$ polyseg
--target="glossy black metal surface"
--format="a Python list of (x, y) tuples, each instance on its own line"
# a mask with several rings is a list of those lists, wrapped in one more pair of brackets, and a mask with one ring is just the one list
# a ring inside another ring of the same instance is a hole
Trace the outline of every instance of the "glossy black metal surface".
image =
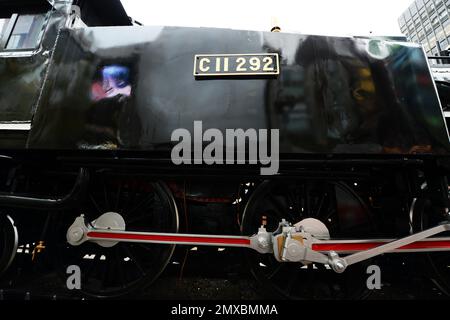
[(15, 51), (7, 50), (0, 50), (0, 122), (21, 121), (31, 121), (33, 114), (33, 108), (36, 104), (39, 98), (40, 92), (48, 66), (50, 62), (51, 52), (54, 46), (58, 32), (65, 23), (66, 17), (62, 12), (56, 11), (34, 11), (34, 14), (41, 14), (46, 16), (44, 25), (45, 31), (39, 41), (38, 45), (35, 49)]
[(81, 17), (84, 23), (89, 26), (119, 26), (132, 25), (131, 21), (126, 12), (120, 0), (73, 0), (73, 4), (79, 7), (81, 12)]
[(89, 174), (87, 170), (83, 168), (80, 168), (77, 178), (71, 191), (63, 197), (56, 199), (52, 199), (40, 197), (0, 193), (0, 204), (5, 207), (25, 208), (32, 209), (42, 209), (46, 210), (55, 209), (55, 210), (62, 209), (78, 204), (81, 195), (86, 189), (89, 178)]
[[(169, 150), (172, 131), (178, 128), (192, 129), (194, 120), (203, 120), (203, 129), (264, 128), (280, 129), (280, 152), (285, 153), (385, 154), (443, 154), (449, 150), (449, 139), (438, 98), (424, 53), (420, 47), (412, 44), (374, 39), (341, 38), (203, 28), (149, 27), (64, 29), (59, 39), (48, 79), (38, 106), (28, 144), (29, 148), (56, 149)], [(195, 54), (265, 53), (275, 52), (280, 54), (281, 74), (275, 79), (222, 79), (196, 80), (192, 73)], [(103, 93), (101, 88), (109, 71), (123, 80), (120, 86), (115, 84)]]

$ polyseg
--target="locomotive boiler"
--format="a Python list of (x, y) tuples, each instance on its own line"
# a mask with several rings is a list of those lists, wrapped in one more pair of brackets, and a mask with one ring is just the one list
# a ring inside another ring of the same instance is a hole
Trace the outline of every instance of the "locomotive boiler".
[(449, 290), (450, 225), (448, 187), (450, 141), (441, 101), (426, 55), (420, 45), (391, 38), (337, 37), (207, 28), (136, 26), (118, 10), (104, 8), (112, 1), (41, 1), (0, 1), (0, 240), (0, 272), (9, 270), (19, 246), (32, 243), (33, 260), (47, 259), (64, 272), (68, 266), (78, 265), (82, 273), (82, 293), (96, 297), (116, 297), (136, 292), (156, 280), (170, 260), (176, 245), (231, 247), (242, 252), (243, 265), (273, 292), (288, 298), (355, 298), (365, 296), (366, 267), (385, 253), (408, 253), (422, 258), (442, 290)]

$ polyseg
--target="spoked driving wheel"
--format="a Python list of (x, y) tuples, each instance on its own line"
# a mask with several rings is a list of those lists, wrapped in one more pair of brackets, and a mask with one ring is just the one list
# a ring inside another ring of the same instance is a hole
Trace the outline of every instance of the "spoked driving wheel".
[[(433, 282), (438, 286), (440, 290), (448, 296), (450, 296), (450, 252), (446, 251), (447, 252), (440, 252), (424, 253), (425, 261), (426, 263), (428, 276), (430, 276)], [(413, 203), (413, 221), (416, 233), (436, 226), (442, 223), (449, 223), (449, 215), (444, 212), (439, 213), (432, 209), (430, 203), (423, 199), (416, 199)], [(450, 232), (445, 232), (437, 235), (434, 237), (443, 238), (450, 237)]]
[(17, 251), (18, 243), (18, 234), (17, 229), (11, 217), (7, 215), (0, 213), (0, 276), (6, 271), (13, 261)]
[(64, 214), (55, 225), (60, 238), (55, 241), (57, 266), (65, 272), (67, 266), (75, 265), (80, 267), (81, 275), (81, 292), (87, 295), (95, 297), (116, 297), (131, 293), (135, 293), (140, 289), (152, 283), (165, 268), (171, 257), (175, 246), (171, 245), (132, 243), (117, 243), (110, 247), (88, 242), (78, 247), (74, 247), (68, 244), (66, 238), (66, 232), (76, 216), (83, 213), (88, 221), (92, 222), (102, 215), (106, 218), (101, 223), (115, 225), (118, 221), (113, 221), (117, 216), (122, 217), (127, 231), (150, 232), (167, 232), (174, 233), (178, 231), (178, 215), (175, 203), (168, 189), (162, 184), (133, 179), (106, 176), (97, 178), (90, 184), (86, 202), (77, 214)]
[[(282, 218), (294, 224), (309, 218), (311, 222), (320, 220), (326, 227), (332, 239), (344, 238), (349, 239), (367, 238), (373, 231), (374, 226), (368, 209), (360, 198), (346, 184), (329, 182), (307, 182), (303, 181), (279, 182), (266, 182), (259, 186), (250, 199), (245, 209), (242, 224), (242, 233), (248, 235), (256, 233), (263, 220), (267, 222), (267, 231), (275, 231)], [(248, 262), (253, 273), (270, 291), (275, 293), (280, 297), (291, 299), (354, 299), (363, 298), (367, 293), (367, 263), (350, 266), (344, 274), (337, 274), (327, 265), (316, 264), (286, 263), (280, 263), (271, 255), (261, 255), (248, 251)]]

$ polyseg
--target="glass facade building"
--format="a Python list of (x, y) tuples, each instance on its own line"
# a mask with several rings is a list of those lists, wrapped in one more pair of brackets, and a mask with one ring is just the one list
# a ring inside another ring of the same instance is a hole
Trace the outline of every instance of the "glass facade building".
[(399, 19), (399, 25), (402, 32), (408, 39), (410, 41), (422, 44), (427, 54), (432, 55), (438, 54), (437, 42), (439, 42), (441, 49), (446, 51), (450, 46), (450, 21), (449, 17), (450, 9), (450, 0), (415, 0), (401, 16)]

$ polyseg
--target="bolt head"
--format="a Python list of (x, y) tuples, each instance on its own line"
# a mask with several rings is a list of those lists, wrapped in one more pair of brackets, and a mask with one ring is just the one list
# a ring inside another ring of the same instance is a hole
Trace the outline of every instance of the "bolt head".
[(300, 255), (301, 251), (301, 248), (296, 244), (290, 244), (287, 248), (288, 254), (292, 257), (296, 257), (296, 258)]
[(259, 237), (258, 238), (258, 244), (261, 248), (265, 249), (269, 247), (269, 243), (266, 237), (262, 236), (261, 236)]
[(73, 242), (75, 243), (81, 241), (84, 235), (84, 230), (80, 227), (75, 227), (69, 230), (68, 237), (69, 242)]
[(346, 270), (346, 266), (343, 261), (340, 260), (336, 261), (333, 265), (333, 269), (338, 273), (342, 273)]

